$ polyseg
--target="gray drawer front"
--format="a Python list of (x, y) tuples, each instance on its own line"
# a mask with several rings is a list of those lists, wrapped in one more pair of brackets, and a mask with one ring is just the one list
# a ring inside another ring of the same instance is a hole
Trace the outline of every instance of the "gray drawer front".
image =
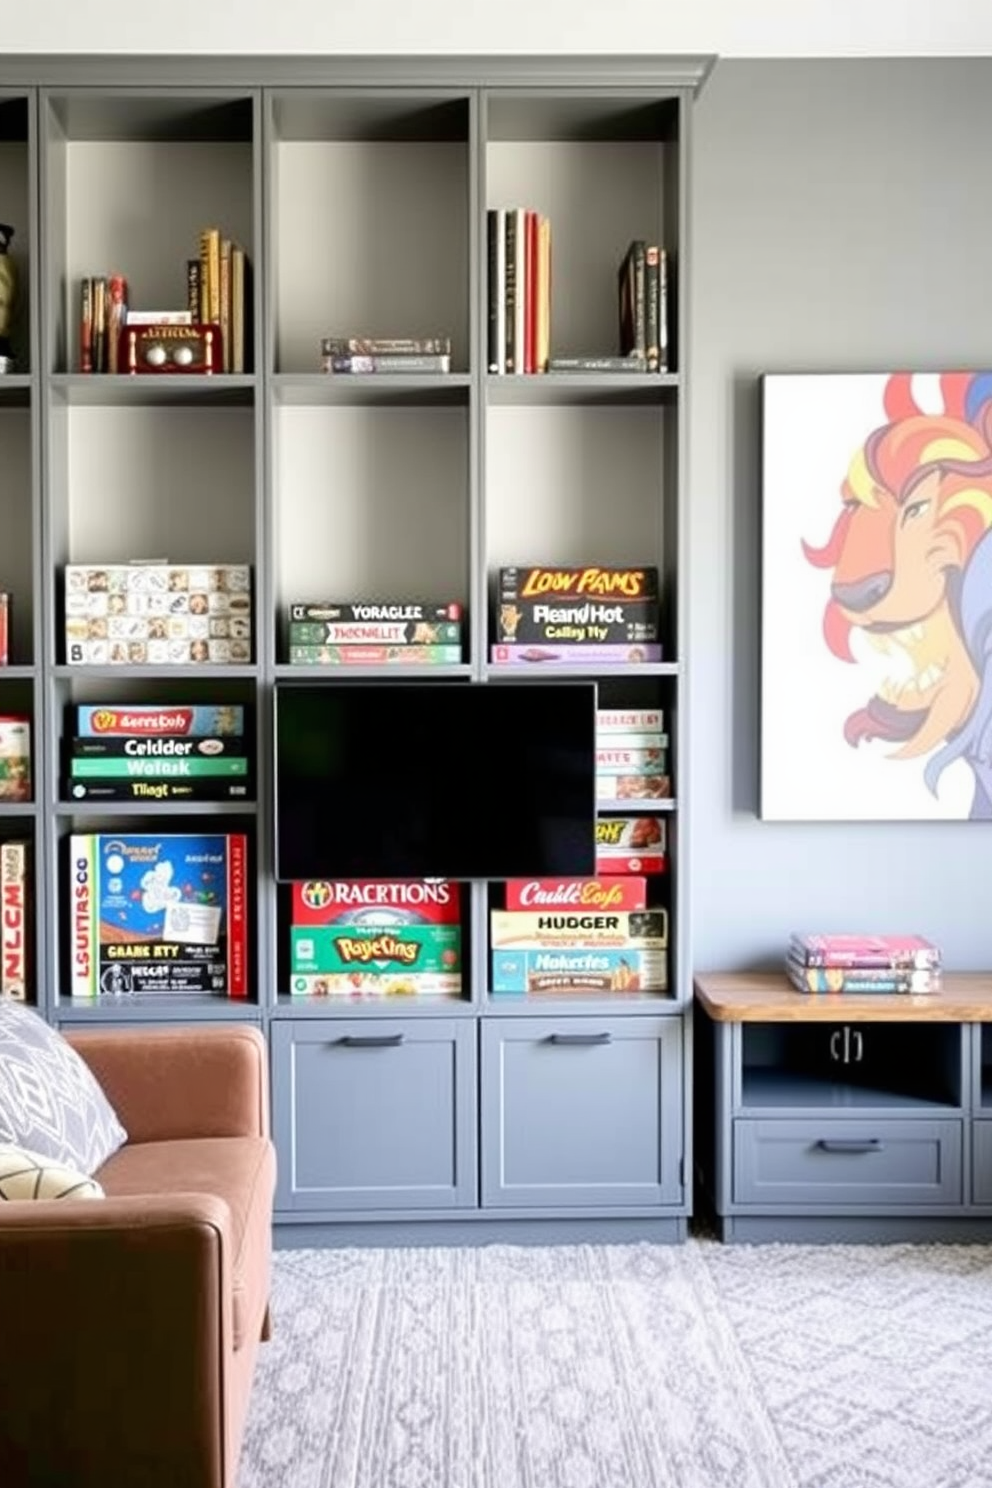
[(836, 1207), (858, 1204), (877, 1212), (889, 1206), (925, 1206), (961, 1204), (963, 1123), (953, 1120), (878, 1120), (868, 1119), (740, 1120), (734, 1121), (733, 1196), (736, 1203), (793, 1207), (800, 1204)]
[(972, 1203), (980, 1205), (992, 1205), (992, 1120), (975, 1120), (972, 1125)]
[(361, 1020), (282, 1021), (271, 1025), (274, 1129), (280, 1161), (276, 1205), (279, 1210), (449, 1209), (476, 1205), (476, 1106), (475, 1027), (466, 1022), (440, 1019), (390, 1020), (378, 1018)]
[(494, 1018), (482, 1024), (482, 1189), (484, 1206), (559, 1209), (580, 1206), (658, 1206), (682, 1201), (680, 1174), (682, 1099), (680, 1075), (681, 1022), (656, 1018)]

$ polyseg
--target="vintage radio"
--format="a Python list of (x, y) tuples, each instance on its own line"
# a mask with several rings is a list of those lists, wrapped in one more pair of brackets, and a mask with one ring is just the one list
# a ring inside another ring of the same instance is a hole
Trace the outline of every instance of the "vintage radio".
[(223, 371), (222, 331), (219, 325), (203, 323), (185, 325), (159, 324), (126, 326), (122, 334), (122, 345), (119, 361), (121, 368), (128, 373), (167, 374), (210, 374)]

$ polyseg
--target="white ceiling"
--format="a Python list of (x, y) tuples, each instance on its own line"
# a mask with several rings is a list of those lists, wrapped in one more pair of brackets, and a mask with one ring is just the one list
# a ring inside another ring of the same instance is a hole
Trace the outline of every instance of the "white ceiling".
[(0, 15), (0, 54), (21, 53), (459, 54), (643, 54), (702, 53), (730, 57), (992, 56), (992, 3), (988, 0), (821, 0), (157, 0), (10, 0)]

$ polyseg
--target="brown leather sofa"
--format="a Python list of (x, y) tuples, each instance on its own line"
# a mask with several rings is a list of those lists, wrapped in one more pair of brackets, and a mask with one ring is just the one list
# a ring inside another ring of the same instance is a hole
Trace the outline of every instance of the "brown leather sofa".
[(11, 1488), (233, 1488), (259, 1340), (267, 1335), (275, 1161), (270, 1139), (266, 1048), (258, 1030), (247, 1027), (190, 1029), (89, 1031), (69, 1035), (117, 1110), (130, 1140), (97, 1172), (106, 1200), (6, 1203), (0, 1213), (0, 1486)]

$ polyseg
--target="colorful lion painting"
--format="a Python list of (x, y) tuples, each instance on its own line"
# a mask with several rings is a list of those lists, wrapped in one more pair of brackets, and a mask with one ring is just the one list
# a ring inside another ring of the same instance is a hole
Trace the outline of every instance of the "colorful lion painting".
[[(906, 800), (902, 814), (890, 804), (884, 815), (925, 815), (922, 801), (909, 799), (913, 791), (926, 792), (936, 804), (943, 774), (956, 765), (958, 806), (928, 814), (992, 819), (992, 373), (939, 373), (927, 378), (900, 373), (881, 378), (881, 418), (855, 441), (834, 485), (834, 511), (827, 518), (822, 499), (811, 516), (797, 543), (796, 561), (822, 574), (827, 586), (818, 590), (820, 657), (859, 676), (860, 693), (831, 726), (848, 759), (871, 757), (874, 781), (887, 785), (877, 763), (916, 762), (899, 777)], [(855, 789), (852, 816), (872, 816), (871, 802)], [(969, 771), (967, 809), (962, 809), (962, 767)], [(849, 784), (855, 777), (838, 761), (837, 770)], [(830, 379), (809, 378), (806, 386)], [(807, 658), (815, 674), (819, 661)]]

